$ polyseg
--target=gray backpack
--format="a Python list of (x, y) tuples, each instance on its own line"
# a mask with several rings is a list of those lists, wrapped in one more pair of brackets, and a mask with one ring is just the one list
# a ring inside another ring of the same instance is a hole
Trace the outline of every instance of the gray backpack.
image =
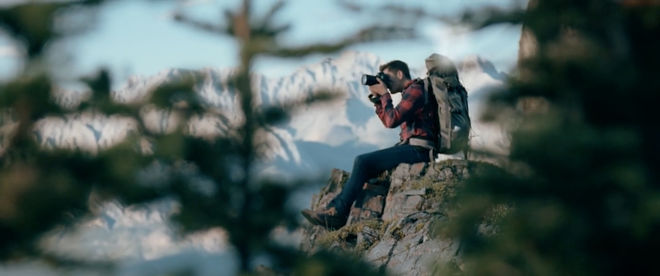
[(456, 67), (447, 57), (434, 53), (425, 60), (427, 71), (427, 76), (424, 80), (425, 93), (425, 103), (427, 103), (431, 94), (437, 102), (437, 111), (439, 123), (439, 131), (437, 137), (437, 149), (438, 153), (451, 154), (461, 151), (467, 154), (471, 124), (468, 109), (467, 94), (466, 90), (459, 81)]

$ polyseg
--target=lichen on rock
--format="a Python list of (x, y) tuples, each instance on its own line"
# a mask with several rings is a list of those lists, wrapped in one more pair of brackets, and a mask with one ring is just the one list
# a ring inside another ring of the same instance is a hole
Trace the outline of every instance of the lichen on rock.
[[(362, 195), (352, 207), (347, 225), (335, 231), (329, 231), (319, 226), (305, 225), (301, 248), (311, 254), (322, 249), (339, 250), (360, 256), (367, 261), (389, 273), (411, 275), (433, 275), (434, 264), (447, 264), (454, 267), (460, 267), (459, 243), (437, 234), (440, 225), (445, 223), (453, 210), (457, 187), (470, 177), (486, 167), (494, 166), (486, 163), (463, 160), (446, 160), (433, 164), (429, 163), (401, 164), (395, 168), (366, 183)], [(312, 200), (312, 209), (322, 208), (339, 192), (348, 178), (349, 173), (334, 169), (328, 183)]]

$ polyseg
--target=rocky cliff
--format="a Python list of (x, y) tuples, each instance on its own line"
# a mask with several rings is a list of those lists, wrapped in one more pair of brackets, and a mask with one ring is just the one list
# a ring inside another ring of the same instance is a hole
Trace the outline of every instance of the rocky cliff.
[[(438, 229), (450, 216), (457, 187), (470, 177), (491, 164), (462, 160), (446, 160), (432, 165), (428, 163), (402, 164), (365, 184), (361, 195), (352, 207), (347, 225), (338, 230), (329, 231), (319, 226), (305, 225), (301, 248), (311, 254), (319, 250), (338, 250), (356, 254), (380, 269), (389, 273), (405, 275), (431, 275), (439, 266), (447, 265), (457, 268), (461, 266), (459, 242), (441, 237), (437, 233)], [(323, 208), (341, 189), (350, 174), (340, 170), (334, 170), (326, 186), (312, 200), (312, 209)]]

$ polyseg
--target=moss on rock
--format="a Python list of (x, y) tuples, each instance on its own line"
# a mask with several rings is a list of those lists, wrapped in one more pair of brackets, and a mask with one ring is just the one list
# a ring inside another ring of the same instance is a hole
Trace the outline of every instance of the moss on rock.
[(378, 236), (374, 239), (379, 240), (382, 236), (384, 223), (380, 220), (376, 219), (371, 219), (358, 222), (354, 224), (348, 225), (334, 231), (329, 231), (320, 235), (317, 239), (318, 246), (328, 248), (333, 248), (338, 247), (345, 250), (354, 251), (357, 253), (361, 253), (369, 249), (372, 244), (358, 243), (358, 237), (365, 229), (367, 227), (374, 231)]

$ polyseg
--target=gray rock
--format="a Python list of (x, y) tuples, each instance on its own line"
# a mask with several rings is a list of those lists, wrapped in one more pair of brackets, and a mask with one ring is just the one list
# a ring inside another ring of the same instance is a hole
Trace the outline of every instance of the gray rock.
[(386, 206), (383, 213), (382, 219), (386, 221), (396, 220), (397, 219), (416, 212), (420, 211), (424, 200), (424, 196), (416, 193), (409, 194), (404, 191), (404, 192), (394, 194), (388, 197), (386, 201)]
[(365, 259), (370, 262), (377, 266), (386, 265), (389, 261), (392, 250), (396, 244), (397, 240), (391, 237), (389, 238), (383, 238), (370, 249), (366, 254)]
[(311, 208), (314, 210), (325, 208), (330, 201), (338, 194), (340, 193), (345, 183), (348, 179), (350, 174), (342, 170), (337, 169), (333, 169), (330, 177), (326, 186), (322, 189), (320, 193), (313, 196), (312, 200), (312, 204)]
[[(367, 182), (361, 195), (352, 207), (347, 226), (335, 231), (329, 231), (317, 226), (306, 226), (303, 239), (302, 249), (311, 253), (322, 247), (337, 250), (348, 250), (361, 256), (376, 267), (385, 267), (389, 273), (405, 275), (432, 275), (434, 265), (450, 263), (461, 264), (459, 251), (460, 245), (457, 241), (442, 239), (434, 235), (437, 227), (436, 222), (446, 221), (446, 215), (452, 212), (447, 201), (453, 199), (455, 187), (479, 170), (482, 165), (478, 163), (470, 163), (464, 160), (448, 160), (430, 165), (428, 163), (402, 164), (378, 177)], [(340, 191), (349, 174), (338, 170), (333, 170), (331, 178), (321, 192), (313, 198), (312, 208), (323, 206)]]
[(378, 242), (379, 235), (378, 231), (368, 226), (364, 226), (361, 231), (357, 234), (357, 247), (366, 249), (371, 247), (377, 240)]

